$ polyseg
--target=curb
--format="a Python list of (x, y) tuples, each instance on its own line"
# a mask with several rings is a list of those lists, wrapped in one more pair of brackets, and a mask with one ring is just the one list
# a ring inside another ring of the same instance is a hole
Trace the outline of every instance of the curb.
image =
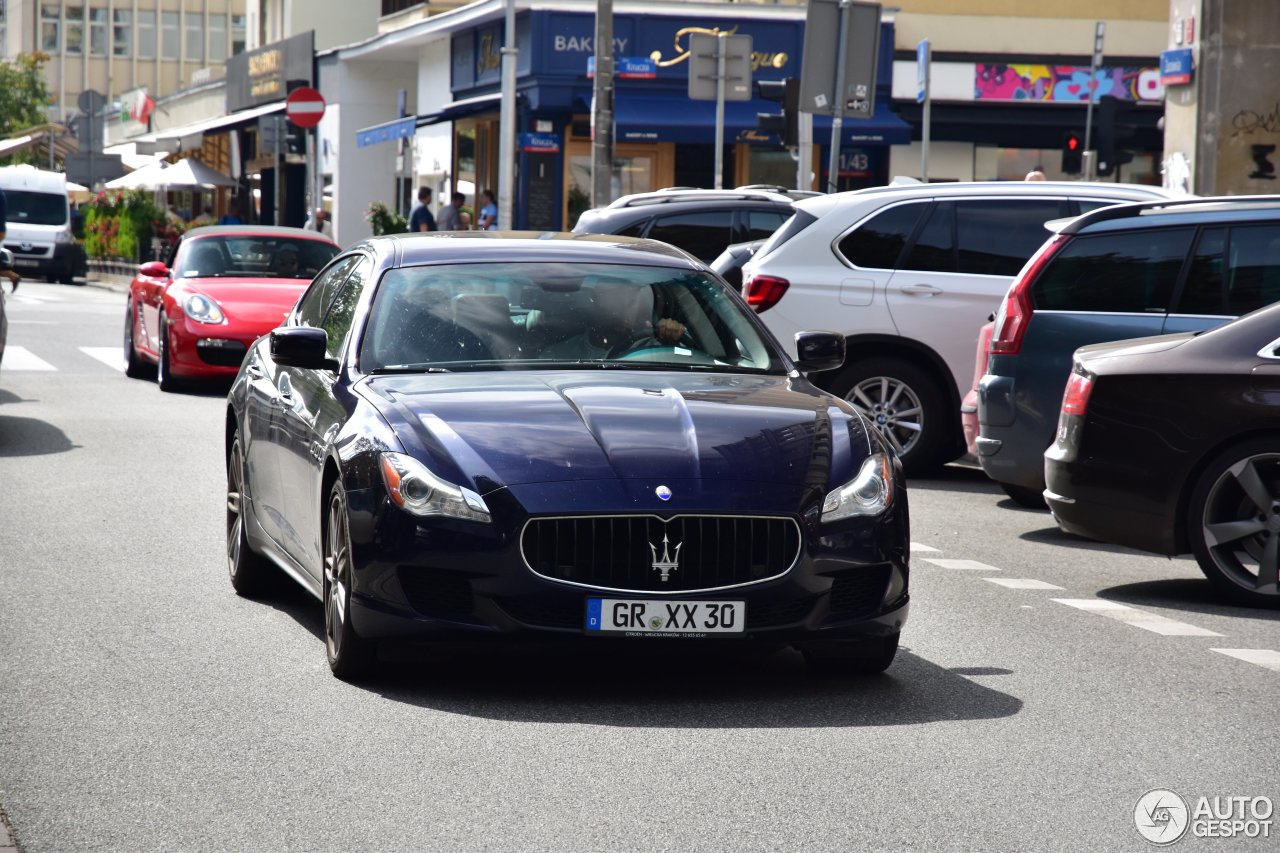
[[(84, 284), (88, 286), (107, 290), (118, 293), (127, 293), (129, 289), (129, 281), (122, 278), (118, 279), (96, 278), (86, 278)], [(0, 853), (6, 853), (2, 847), (0, 847)]]

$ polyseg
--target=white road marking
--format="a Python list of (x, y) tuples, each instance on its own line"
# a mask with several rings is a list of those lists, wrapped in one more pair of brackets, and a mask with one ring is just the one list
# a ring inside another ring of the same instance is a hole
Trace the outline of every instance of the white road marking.
[(2, 367), (6, 371), (54, 371), (58, 370), (53, 365), (35, 355), (23, 347), (10, 345), (5, 348)]
[(922, 558), (924, 561), (945, 569), (960, 570), (993, 571), (997, 572), (1002, 570), (998, 568), (978, 561), (961, 559)]
[(1062, 590), (1065, 588), (1042, 581), (1033, 579), (1003, 578), (983, 578), (987, 581), (1011, 589), (1056, 590)]
[(910, 551), (914, 553), (938, 553), (939, 549), (920, 543), (914, 542), (910, 542)]
[(1114, 602), (1100, 599), (1052, 599), (1059, 603), (1082, 610), (1088, 611), (1166, 636), (1194, 636), (1219, 637), (1224, 635), (1212, 631)]
[(102, 363), (116, 370), (120, 371), (124, 371), (123, 356), (120, 347), (79, 347), (80, 351)]
[(1280, 672), (1280, 652), (1263, 649), (1235, 649), (1213, 648), (1212, 651), (1260, 666), (1273, 671)]

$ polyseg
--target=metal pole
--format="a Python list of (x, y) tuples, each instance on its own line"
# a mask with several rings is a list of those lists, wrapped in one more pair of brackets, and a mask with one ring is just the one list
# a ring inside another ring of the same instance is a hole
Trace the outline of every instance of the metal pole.
[(813, 186), (812, 174), (813, 134), (813, 119), (812, 114), (801, 111), (798, 116), (797, 177), (796, 186), (798, 190), (811, 190)]
[[(1105, 31), (1105, 23), (1100, 21), (1095, 24), (1095, 35), (1094, 48), (1091, 61), (1091, 70), (1086, 92), (1087, 96), (1086, 129), (1084, 144), (1084, 149), (1086, 153), (1093, 150), (1091, 146), (1092, 116), (1096, 89), (1096, 74), (1100, 63)], [(1091, 181), (1096, 179), (1096, 157), (1086, 159), (1085, 179)]]
[(717, 56), (716, 107), (714, 178), (714, 189), (723, 189), (723, 148), (726, 72), (726, 38), (728, 34), (722, 31), (718, 33), (716, 44)]
[(595, 60), (592, 125), (593, 152), (592, 169), (592, 207), (606, 207), (612, 200), (613, 146), (613, 76), (614, 68), (613, 45), (613, 0), (597, 0), (594, 53)]
[(924, 94), (922, 124), (922, 161), (921, 170), (923, 183), (928, 183), (929, 179), (928, 172), (930, 139), (931, 135), (931, 45), (926, 43), (924, 47), (923, 68), (924, 78), (923, 82)]
[(505, 44), (501, 50), (502, 60), (502, 74), (500, 124), (500, 149), (498, 203), (498, 226), (505, 230), (514, 230), (515, 145), (516, 131), (516, 68), (518, 51), (516, 37), (515, 0), (505, 0)]
[(281, 154), (283, 146), (282, 137), (285, 131), (283, 117), (278, 115), (273, 117), (275, 126), (273, 162), (275, 167), (274, 184), (274, 200), (273, 223), (278, 226), (283, 224), (282, 210), (283, 168)]
[(839, 28), (836, 65), (836, 76), (832, 108), (832, 126), (828, 170), (828, 193), (837, 193), (838, 175), (846, 89), (845, 70), (847, 47), (847, 30), (849, 11), (849, 0), (840, 0)]

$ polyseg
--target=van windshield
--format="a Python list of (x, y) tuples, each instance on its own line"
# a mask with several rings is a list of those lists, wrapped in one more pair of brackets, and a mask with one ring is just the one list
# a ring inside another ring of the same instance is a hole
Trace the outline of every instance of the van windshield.
[(7, 219), (8, 223), (43, 225), (62, 225), (67, 223), (69, 214), (66, 195), (20, 190), (4, 190), (7, 210)]

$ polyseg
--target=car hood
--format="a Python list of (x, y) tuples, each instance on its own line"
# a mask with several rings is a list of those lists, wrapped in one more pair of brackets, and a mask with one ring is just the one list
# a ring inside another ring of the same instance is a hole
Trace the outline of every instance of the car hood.
[(306, 279), (197, 278), (180, 280), (178, 284), (186, 292), (199, 292), (215, 300), (229, 319), (254, 325), (267, 324), (270, 329), (278, 325), (293, 307), (302, 293), (311, 282)]
[(1151, 354), (1169, 351), (1198, 336), (1195, 332), (1181, 333), (1115, 341), (1089, 345), (1079, 348), (1076, 352), (1076, 359), (1082, 362), (1112, 357)]
[(362, 393), (392, 426), (407, 452), (436, 466), (442, 476), (458, 475), (483, 492), (500, 486), (594, 479), (712, 479), (826, 486), (830, 478), (843, 476), (869, 452), (865, 423), (841, 402), (802, 381), (782, 376), (743, 376), (573, 371), (473, 373), (370, 377), (362, 383)]

